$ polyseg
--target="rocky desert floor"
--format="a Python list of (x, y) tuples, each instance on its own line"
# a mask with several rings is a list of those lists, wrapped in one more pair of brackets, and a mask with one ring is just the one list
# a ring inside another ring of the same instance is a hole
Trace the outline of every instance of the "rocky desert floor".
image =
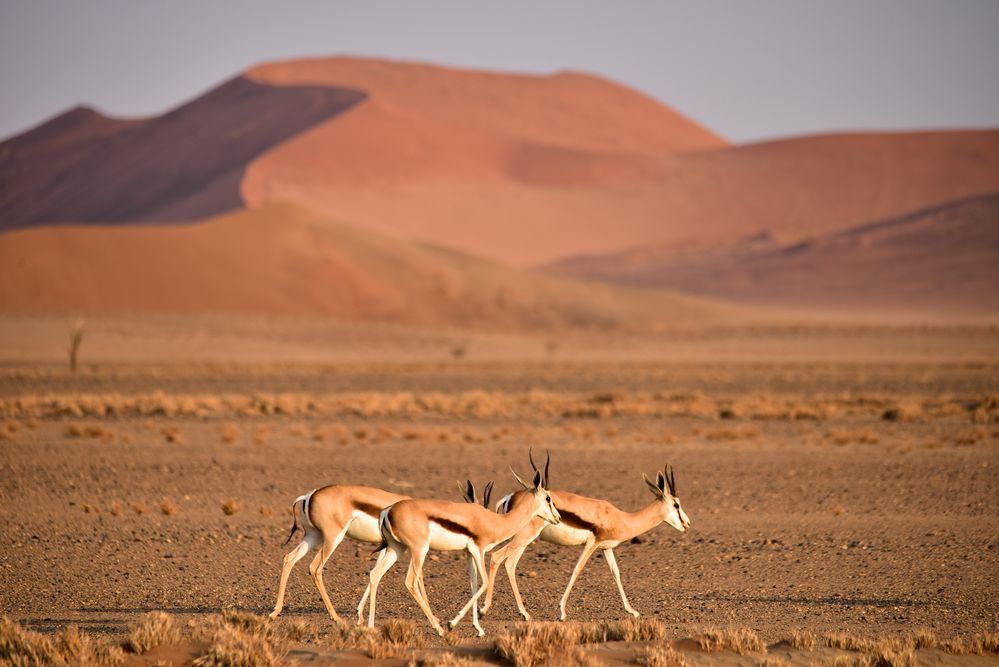
[[(801, 627), (819, 635), (841, 631), (862, 636), (899, 635), (925, 627), (943, 639), (996, 630), (999, 612), (999, 333), (976, 327), (970, 334), (912, 333), (893, 358), (800, 344), (783, 360), (776, 349), (758, 359), (597, 359), (540, 352), (535, 359), (428, 358), (411, 351), (407, 360), (165, 362), (161, 360), (89, 360), (75, 374), (51, 360), (12, 355), (0, 369), (0, 613), (36, 630), (55, 631), (69, 624), (117, 639), (144, 613), (159, 609), (192, 621), (228, 608), (264, 615), (272, 609), (295, 496), (328, 483), (368, 484), (419, 497), (458, 498), (455, 480), (495, 481), (497, 494), (515, 489), (509, 467), (528, 471), (527, 449), (550, 450), (552, 486), (638, 509), (652, 500), (641, 479), (671, 463), (691, 529), (683, 535), (664, 524), (616, 551), (630, 601), (644, 616), (663, 621), (670, 639), (691, 638), (706, 627), (749, 628), (770, 644)], [(552, 620), (579, 550), (535, 542), (521, 561), (518, 580), (528, 608), (538, 620)], [(609, 569), (599, 555), (585, 569), (570, 598), (569, 617), (583, 621), (626, 618)], [(371, 547), (346, 540), (327, 565), (326, 584), (339, 613), (350, 618), (366, 582)], [(446, 552), (428, 563), (426, 585), (435, 611), (449, 618), (469, 596), (464, 556)], [(282, 623), (302, 620), (321, 630), (329, 624), (303, 559), (291, 576)], [(440, 645), (402, 584), (405, 567), (396, 566), (379, 589), (379, 616), (415, 620), (430, 646)], [(512, 628), (520, 618), (501, 572), (494, 607), (482, 623), (490, 635)], [(454, 633), (463, 646), (484, 646), (465, 622)]]

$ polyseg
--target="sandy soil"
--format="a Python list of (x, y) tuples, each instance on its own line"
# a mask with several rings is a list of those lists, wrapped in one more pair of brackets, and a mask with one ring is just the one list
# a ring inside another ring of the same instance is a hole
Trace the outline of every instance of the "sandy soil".
[[(456, 498), (455, 479), (496, 480), (499, 492), (513, 488), (507, 465), (525, 469), (527, 445), (551, 448), (553, 486), (604, 498), (634, 510), (650, 500), (640, 475), (674, 464), (680, 495), (694, 526), (684, 536), (664, 526), (618, 550), (624, 581), (635, 608), (666, 623), (676, 637), (690, 636), (705, 625), (750, 627), (771, 643), (795, 627), (873, 635), (929, 626), (943, 638), (993, 628), (999, 618), (999, 425), (959, 412), (902, 422), (862, 413), (807, 420), (719, 420), (717, 416), (572, 418), (317, 417), (8, 419), (0, 449), (0, 557), (4, 583), (0, 611), (35, 628), (53, 629), (74, 621), (87, 629), (118, 635), (143, 612), (157, 608), (196, 618), (228, 606), (265, 614), (273, 604), (292, 498), (318, 485), (340, 482), (372, 484), (419, 496)], [(454, 362), (431, 365), (387, 364), (282, 369), (246, 366), (119, 366), (71, 377), (52, 366), (7, 368), (0, 378), (0, 394), (9, 398), (46, 391), (59, 397), (82, 393), (271, 392), (295, 389), (323, 393), (457, 392), (475, 388), (514, 393), (536, 389), (586, 392), (668, 390), (739, 399), (764, 391), (790, 398), (837, 392), (905, 399), (947, 394), (975, 401), (998, 392), (996, 363), (987, 356), (977, 363), (747, 363), (710, 366), (661, 362), (642, 365)], [(552, 619), (577, 551), (539, 543), (529, 549), (520, 566), (522, 592), (537, 619)], [(570, 616), (580, 619), (624, 618), (610, 572), (598, 557), (587, 567), (570, 600)], [(350, 614), (366, 580), (368, 548), (345, 542), (328, 566), (327, 584), (340, 613)], [(433, 605), (443, 616), (454, 611), (468, 593), (463, 559), (447, 553), (428, 567), (427, 584)], [(323, 623), (320, 599), (301, 564), (291, 578), (286, 615)], [(396, 568), (384, 583), (379, 608), (386, 617), (421, 618), (402, 585), (403, 568)], [(485, 627), (495, 633), (518, 618), (504, 581)], [(233, 499), (241, 506), (236, 515), (224, 515), (221, 505)], [(470, 640), (471, 626), (463, 625), (458, 635)]]

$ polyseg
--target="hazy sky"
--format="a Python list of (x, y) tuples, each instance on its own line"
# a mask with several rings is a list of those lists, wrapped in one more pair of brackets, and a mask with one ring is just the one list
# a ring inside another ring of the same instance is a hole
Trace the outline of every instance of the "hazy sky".
[(205, 0), (0, 0), (0, 137), (6, 137), (81, 102), (117, 116), (161, 113), (258, 61), (302, 56), (348, 54), (419, 60), (467, 67), (536, 72), (572, 69), (598, 73), (647, 92), (735, 142), (829, 130), (999, 126), (999, 0), (645, 1), (590, 2), (586, 0), (503, 2), (405, 0), (396, 2)]

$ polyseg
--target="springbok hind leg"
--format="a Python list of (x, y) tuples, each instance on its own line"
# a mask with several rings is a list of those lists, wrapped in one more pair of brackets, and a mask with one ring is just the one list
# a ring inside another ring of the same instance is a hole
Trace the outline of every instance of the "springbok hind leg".
[(315, 546), (319, 540), (318, 534), (307, 532), (305, 536), (299, 544), (291, 551), (284, 556), (282, 570), (280, 577), (276, 603), (274, 609), (269, 615), (269, 619), (275, 619), (282, 611), (285, 594), (289, 576), (295, 564), (305, 556), (311, 548)]
[(573, 571), (566, 589), (560, 601), (560, 615), (559, 620), (565, 621), (567, 617), (566, 612), (566, 605), (571, 591), (577, 578), (596, 549), (596, 541), (591, 537), (585, 544), (584, 549)]
[(337, 613), (330, 599), (323, 580), (323, 568), (344, 538), (350, 523), (331, 539), (325, 540), (316, 556), (310, 565), (310, 573), (323, 601), (329, 616), (332, 620), (341, 625), (345, 625), (344, 621)]

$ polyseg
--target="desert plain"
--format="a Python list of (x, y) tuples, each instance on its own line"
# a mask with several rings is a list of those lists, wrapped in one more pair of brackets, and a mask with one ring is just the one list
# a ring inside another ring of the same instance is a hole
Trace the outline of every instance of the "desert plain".
[[(328, 483), (368, 484), (419, 497), (459, 498), (455, 481), (495, 482), (498, 495), (516, 488), (509, 466), (525, 474), (528, 448), (552, 453), (552, 487), (602, 498), (633, 511), (653, 500), (640, 477), (674, 465), (679, 496), (693, 525), (684, 535), (664, 524), (617, 550), (626, 591), (644, 618), (660, 621), (669, 641), (694, 638), (706, 628), (750, 628), (783, 660), (806, 664), (835, 657), (781, 649), (793, 631), (866, 637), (903, 637), (919, 627), (944, 641), (993, 631), (999, 619), (999, 334), (994, 327), (780, 326), (636, 336), (505, 337), (287, 321), (213, 318), (95, 318), (88, 325), (76, 374), (64, 362), (65, 322), (57, 318), (5, 318), (5, 361), (0, 373), (1, 613), (34, 630), (57, 630), (69, 624), (119, 642), (147, 611), (163, 611), (194, 624), (226, 608), (264, 616), (273, 606), (294, 497)], [(396, 565), (379, 589), (379, 619), (412, 619), (424, 651), (465, 651), (464, 659), (499, 661), (489, 646), (520, 620), (502, 571), (483, 640), (464, 621), (445, 642), (436, 637), (402, 584), (404, 566)], [(552, 621), (579, 550), (539, 542), (529, 547), (519, 567), (520, 587), (534, 619)], [(362, 659), (363, 653), (334, 651), (323, 637), (335, 631), (309, 576), (306, 558), (292, 571), (284, 613), (274, 624), (305, 622), (311, 631), (287, 656), (305, 660)], [(326, 565), (326, 585), (340, 614), (351, 620), (371, 565), (371, 546), (346, 540)], [(568, 605), (571, 620), (610, 621), (626, 618), (609, 570), (599, 555), (584, 569)], [(468, 599), (465, 557), (447, 552), (428, 563), (426, 585), (435, 610), (446, 619)], [(641, 644), (612, 642), (591, 646), (589, 658), (623, 664), (640, 658)], [(985, 660), (933, 650), (919, 658), (937, 661)], [(728, 659), (756, 665), (764, 656), (732, 654)], [(688, 661), (721, 660), (689, 648)], [(164, 654), (179, 661), (191, 647)], [(243, 346), (225, 345), (238, 332)]]

